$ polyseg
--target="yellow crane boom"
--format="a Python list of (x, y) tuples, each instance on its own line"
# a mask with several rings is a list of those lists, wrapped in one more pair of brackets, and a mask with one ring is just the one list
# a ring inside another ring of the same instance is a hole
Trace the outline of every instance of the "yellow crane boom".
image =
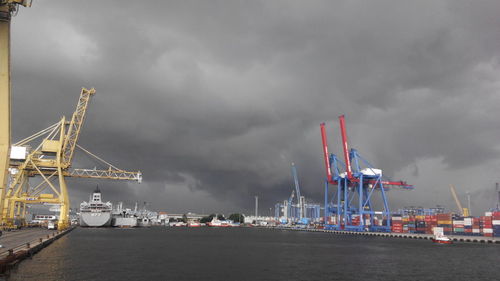
[(88, 90), (84, 88), (82, 88), (81, 94), (75, 110), (70, 121), (68, 130), (62, 150), (63, 150), (62, 161), (64, 166), (69, 167), (71, 164), (71, 160), (72, 160), (75, 148), (85, 117), (86, 112), (91, 96), (95, 94), (95, 89)]
[(134, 172), (115, 170), (110, 169), (106, 170), (90, 169), (74, 169), (63, 174), (66, 176), (78, 178), (91, 178), (106, 179), (123, 180), (127, 180), (136, 181), (141, 184), (142, 180), (142, 172)]
[(469, 212), (468, 208), (463, 208), (461, 203), (457, 195), (456, 190), (454, 185), (450, 184), (450, 190), (455, 201), (460, 212), (461, 212), (462, 216), (469, 216)]

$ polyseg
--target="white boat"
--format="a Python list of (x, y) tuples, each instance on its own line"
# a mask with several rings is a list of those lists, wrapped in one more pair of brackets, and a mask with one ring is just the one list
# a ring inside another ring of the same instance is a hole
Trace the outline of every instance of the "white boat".
[(174, 227), (183, 227), (187, 225), (186, 223), (182, 222), (171, 222), (170, 221), (169, 226)]
[(432, 238), (432, 240), (434, 243), (443, 244), (452, 244), (453, 242), (451, 239), (444, 235), (444, 228), (440, 227), (434, 227), (433, 230), (434, 234), (434, 238)]
[(233, 221), (229, 220), (219, 220), (217, 217), (213, 217), (211, 221), (207, 223), (207, 226), (214, 227), (230, 227), (239, 226), (239, 224), (235, 224)]
[(453, 244), (453, 243), (452, 239), (449, 238), (443, 235), (444, 236), (436, 236), (431, 240), (435, 243), (442, 244)]

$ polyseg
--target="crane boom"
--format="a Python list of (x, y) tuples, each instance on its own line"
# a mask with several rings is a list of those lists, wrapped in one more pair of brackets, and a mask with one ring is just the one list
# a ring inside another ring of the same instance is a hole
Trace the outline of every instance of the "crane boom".
[(291, 204), (293, 200), (294, 196), (294, 192), (296, 191), (292, 190), (292, 192), (288, 200), (288, 203)]
[(297, 173), (297, 171), (294, 163), (292, 161), (292, 173), (294, 181), (295, 188), (297, 196), (297, 198), (300, 198), (301, 196), (299, 183)]
[(327, 177), (327, 181), (330, 182), (332, 181), (332, 175), (329, 157), (328, 148), (327, 138), (325, 126), (325, 123), (321, 123), (320, 126), (322, 139), (323, 149), (323, 154), (324, 158), (325, 166)]
[(107, 170), (87, 169), (74, 169), (63, 174), (66, 176), (80, 178), (91, 178), (106, 179), (125, 180), (129, 180), (136, 181), (141, 184), (142, 180), (142, 172), (133, 172), (118, 170), (110, 170), (112, 169)]
[(345, 125), (345, 115), (340, 115), (339, 118), (341, 132), (342, 138), (342, 144), (346, 169), (347, 177), (348, 179), (352, 179), (352, 170), (350, 161), (350, 157), (349, 153), (347, 135)]
[(63, 147), (62, 161), (64, 165), (70, 166), (74, 152), (77, 141), (83, 124), (90, 99), (95, 93), (95, 89), (93, 88), (89, 90), (83, 87), (75, 110), (70, 121), (68, 130)]
[(450, 184), (450, 190), (455, 201), (460, 212), (461, 212), (462, 216), (468, 216), (469, 214), (468, 208), (463, 208), (461, 203), (457, 195), (456, 190), (454, 185)]

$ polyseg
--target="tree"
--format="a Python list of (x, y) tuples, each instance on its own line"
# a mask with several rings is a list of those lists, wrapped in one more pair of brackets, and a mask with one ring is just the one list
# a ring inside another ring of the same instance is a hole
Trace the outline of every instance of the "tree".
[(188, 219), (187, 220), (187, 215), (185, 214), (183, 214), (182, 218), (182, 222), (187, 223)]
[(218, 214), (217, 217), (219, 220), (225, 220), (225, 218), (222, 214)]
[(199, 221), (202, 223), (206, 223), (212, 221), (213, 217), (217, 216), (215, 214), (211, 214), (211, 215), (204, 217)]
[(244, 216), (242, 214), (236, 213), (234, 213), (230, 215), (228, 219), (233, 221), (234, 222), (244, 223)]

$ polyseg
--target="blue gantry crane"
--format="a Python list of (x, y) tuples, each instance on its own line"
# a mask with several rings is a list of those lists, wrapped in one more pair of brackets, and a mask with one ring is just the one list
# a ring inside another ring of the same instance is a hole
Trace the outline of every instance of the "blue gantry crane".
[[(275, 206), (275, 215), (277, 218), (281, 218), (280, 222), (291, 224), (293, 223), (298, 224), (307, 224), (313, 221), (318, 221), (321, 215), (320, 212), (320, 205), (315, 203), (307, 203), (305, 197), (306, 196), (301, 195), (299, 182), (296, 168), (295, 163), (292, 163), (291, 168), (292, 175), (294, 184), (294, 188), (288, 200), (283, 201), (283, 203), (277, 203)], [(293, 200), (294, 198), (298, 198), (294, 204)]]
[[(325, 197), (324, 220), (326, 229), (358, 231), (383, 231), (390, 232), (390, 211), (386, 193), (391, 188), (413, 189), (413, 186), (409, 185), (402, 181), (390, 181), (382, 177), (382, 170), (374, 168), (370, 163), (360, 156), (357, 150), (353, 149), (349, 150), (348, 146), (344, 115), (339, 117), (344, 157), (344, 163), (334, 154), (329, 154), (328, 149), (325, 122), (320, 125), (322, 138), (324, 159), (327, 177), (325, 181)], [(373, 200), (378, 193), (381, 198), (383, 209), (378, 211), (374, 210), (374, 204)], [(336, 191), (329, 201), (329, 185), (336, 186)], [(381, 216), (380, 221), (376, 216)], [(343, 171), (340, 167), (344, 167)], [(331, 216), (332, 220), (328, 220)]]

